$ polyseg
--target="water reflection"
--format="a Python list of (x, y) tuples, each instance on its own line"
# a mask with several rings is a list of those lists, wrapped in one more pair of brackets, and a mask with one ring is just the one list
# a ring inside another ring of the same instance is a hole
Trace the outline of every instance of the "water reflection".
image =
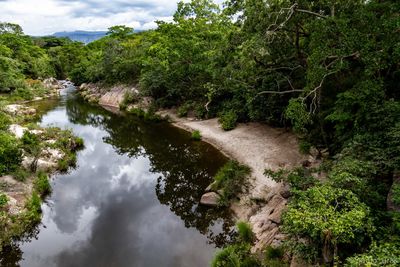
[[(41, 119), (43, 125), (53, 124), (65, 128), (70, 128), (85, 140), (86, 148), (78, 154), (78, 168), (67, 174), (55, 178), (53, 182), (53, 193), (44, 206), (43, 224), (39, 228), (38, 239), (23, 243), (13, 249), (13, 260), (3, 258), (2, 263), (20, 262), (21, 266), (207, 266), (217, 246), (221, 245), (229, 240), (231, 227), (226, 211), (210, 210), (198, 205), (201, 194), (217, 170), (226, 160), (221, 154), (207, 144), (191, 142), (188, 134), (165, 123), (154, 124), (142, 121), (134, 117), (117, 116), (97, 107), (91, 106), (76, 98), (73, 93), (69, 94)], [(20, 261), (18, 257), (22, 252), (24, 260)]]

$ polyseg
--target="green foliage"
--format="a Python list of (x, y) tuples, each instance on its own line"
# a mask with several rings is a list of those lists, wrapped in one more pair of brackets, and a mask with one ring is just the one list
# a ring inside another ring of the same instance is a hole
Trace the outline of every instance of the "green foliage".
[(220, 114), (219, 122), (224, 130), (227, 131), (234, 129), (236, 126), (238, 118), (237, 114), (233, 110), (229, 110)]
[(6, 195), (2, 193), (0, 195), (0, 208), (2, 208), (6, 206), (8, 202), (8, 199)]
[(386, 243), (379, 245), (373, 244), (370, 250), (366, 253), (354, 256), (347, 259), (345, 266), (349, 267), (370, 266), (400, 266), (400, 247), (398, 242), (396, 243)]
[(120, 110), (126, 110), (129, 104), (133, 104), (138, 100), (138, 96), (135, 94), (130, 92), (126, 92), (124, 95), (123, 100), (120, 104)]
[(253, 243), (254, 239), (255, 238), (250, 225), (249, 224), (249, 223), (241, 221), (236, 224), (236, 228), (237, 227), (240, 240), (245, 243)]
[(392, 188), (392, 195), (393, 203), (396, 205), (400, 206), (400, 183), (396, 183), (398, 184), (394, 184)]
[(32, 174), (23, 168), (18, 168), (17, 170), (12, 173), (12, 175), (16, 180), (21, 182), (25, 182), (27, 179), (27, 178)]
[(308, 111), (306, 110), (306, 106), (302, 101), (301, 99), (290, 99), (289, 103), (285, 112), (285, 116), (289, 119), (291, 120), (293, 127), (294, 130), (299, 133), (303, 133), (306, 131), (306, 127), (311, 121), (310, 115)]
[(10, 173), (16, 170), (19, 166), (22, 160), (22, 155), (21, 151), (18, 146), (18, 142), (15, 138), (8, 134), (1, 132), (0, 133), (0, 175), (2, 175)]
[(189, 102), (186, 102), (186, 103), (180, 106), (177, 111), (177, 115), (180, 117), (185, 117), (187, 116), (189, 111), (192, 109), (193, 103)]
[(226, 247), (221, 251), (217, 252), (211, 264), (212, 267), (256, 267), (261, 266), (260, 262), (251, 254), (250, 250), (251, 246), (248, 244), (238, 244), (232, 245)]
[(304, 140), (301, 140), (299, 144), (299, 149), (301, 153), (305, 154), (309, 154), (312, 147), (312, 144)]
[(191, 139), (196, 141), (200, 141), (202, 139), (202, 135), (201, 135), (200, 131), (196, 130), (192, 132)]
[(245, 188), (247, 184), (247, 180), (248, 176), (251, 172), (249, 167), (242, 165), (235, 161), (230, 161), (224, 165), (217, 173), (214, 178), (215, 182), (213, 184), (213, 190), (222, 190), (221, 198), (220, 203), (222, 205), (229, 205), (230, 201), (234, 198)]
[(31, 197), (26, 203), (26, 211), (23, 215), (23, 219), (24, 223), (28, 226), (30, 226), (39, 222), (40, 222), (41, 218), (41, 200), (39, 196), (36, 192), (33, 192)]
[(359, 201), (357, 197), (352, 192), (347, 190), (334, 188), (327, 185), (313, 187), (305, 191), (298, 192), (294, 200), (289, 204), (287, 212), (283, 215), (284, 228), (287, 233), (293, 236), (308, 238), (317, 244), (323, 244), (322, 253), (325, 259), (329, 259), (333, 253), (333, 248), (336, 252), (339, 244), (352, 244), (354, 247), (359, 241), (369, 237), (373, 228), (368, 207)]
[(43, 197), (51, 193), (51, 188), (47, 174), (43, 172), (39, 172), (34, 182), (34, 188), (39, 195)]
[(4, 131), (8, 130), (10, 123), (11, 125), (11, 121), (9, 117), (9, 116), (4, 113), (0, 111), (0, 131)]
[(268, 246), (265, 250), (265, 255), (267, 259), (282, 259), (284, 255), (284, 251), (282, 247), (276, 247)]
[(319, 184), (318, 180), (311, 175), (310, 171), (304, 168), (298, 168), (291, 170), (281, 169), (277, 171), (273, 171), (268, 169), (264, 170), (264, 174), (272, 179), (277, 182), (285, 182), (289, 184), (293, 189), (300, 190), (305, 190), (311, 187)]

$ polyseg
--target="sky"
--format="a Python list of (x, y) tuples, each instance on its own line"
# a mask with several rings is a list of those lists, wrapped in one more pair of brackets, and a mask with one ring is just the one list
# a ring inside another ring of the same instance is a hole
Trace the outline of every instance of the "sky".
[[(82, 0), (80, 1), (74, 0), (0, 0), (0, 21), (20, 24), (26, 34), (38, 36), (51, 34), (55, 32), (81, 30), (88, 30), (92, 31), (105, 30), (111, 26), (116, 25), (126, 25), (132, 27), (137, 30), (144, 30), (157, 27), (155, 21), (159, 20), (170, 21), (177, 5), (178, 0)], [(223, 1), (217, 0), (217, 4)]]

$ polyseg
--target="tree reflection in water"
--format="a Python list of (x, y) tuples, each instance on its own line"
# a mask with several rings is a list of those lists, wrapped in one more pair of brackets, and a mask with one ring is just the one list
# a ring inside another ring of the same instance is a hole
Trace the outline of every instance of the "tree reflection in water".
[[(108, 136), (103, 138), (103, 141), (111, 145), (120, 154), (125, 154), (131, 157), (146, 156), (151, 162), (151, 172), (162, 174), (158, 179), (155, 191), (160, 203), (169, 206), (170, 210), (180, 217), (184, 222), (187, 228), (193, 227), (203, 234), (208, 236), (210, 242), (219, 247), (231, 241), (233, 234), (229, 211), (225, 209), (211, 209), (198, 205), (200, 197), (216, 172), (227, 160), (221, 153), (211, 146), (202, 142), (191, 142), (189, 134), (166, 123), (147, 122), (134, 116), (127, 115), (123, 116), (113, 114), (101, 108), (84, 103), (81, 99), (70, 99), (66, 102), (68, 118), (73, 123), (100, 127), (107, 132)], [(215, 232), (216, 224), (222, 225), (222, 230)]]

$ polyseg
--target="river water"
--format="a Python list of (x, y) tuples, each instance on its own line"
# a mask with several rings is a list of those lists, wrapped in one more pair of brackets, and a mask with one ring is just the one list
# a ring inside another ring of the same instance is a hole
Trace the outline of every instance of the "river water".
[(74, 87), (64, 90), (60, 99), (43, 101), (34, 104), (43, 114), (39, 123), (44, 126), (52, 125), (70, 129), (85, 140), (85, 149), (79, 152), (77, 166), (66, 174), (55, 175), (52, 179), (53, 191), (42, 206), (43, 212), (42, 222), (27, 240), (16, 242), (15, 246), (4, 254), (1, 263), (6, 266), (46, 267), (51, 266), (175, 266), (201, 267), (208, 266), (218, 246), (222, 245), (230, 239), (231, 225), (227, 211), (208, 209), (197, 204), (202, 194), (216, 172), (228, 159), (207, 143), (191, 141), (189, 134), (166, 123), (158, 123), (146, 122), (133, 116), (116, 115), (96, 106), (92, 106), (82, 101), (76, 94)]

